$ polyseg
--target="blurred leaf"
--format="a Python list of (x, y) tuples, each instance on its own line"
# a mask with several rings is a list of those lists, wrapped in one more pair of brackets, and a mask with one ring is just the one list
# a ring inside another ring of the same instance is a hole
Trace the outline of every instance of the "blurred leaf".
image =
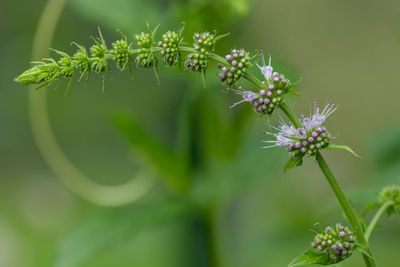
[(301, 166), (303, 162), (302, 158), (298, 158), (290, 157), (288, 161), (287, 162), (284, 167), (284, 171), (285, 173), (289, 170), (295, 167), (300, 166)]
[(133, 1), (129, 0), (117, 0), (113, 1), (105, 0), (87, 0), (83, 1), (79, 0), (70, 0), (68, 3), (72, 5), (79, 12), (86, 17), (91, 19), (96, 23), (107, 26), (111, 29), (120, 28), (125, 31), (129, 31), (129, 35), (133, 31), (144, 30), (147, 22), (153, 25), (158, 25), (164, 21), (167, 13), (167, 6), (163, 6), (155, 1), (147, 0), (137, 0)]
[(60, 242), (55, 260), (54, 267), (74, 267), (79, 265), (94, 256), (110, 248), (112, 248), (132, 238), (137, 234), (152, 228), (158, 225), (189, 216), (192, 212), (190, 206), (181, 200), (171, 200), (144, 206), (132, 206), (120, 208), (106, 209), (100, 213), (80, 223), (77, 228), (67, 234)]
[(295, 258), (288, 266), (289, 267), (305, 265), (313, 264), (328, 265), (334, 264), (337, 262), (333, 262), (329, 256), (329, 255), (324, 252), (318, 252), (311, 249), (308, 249), (302, 253)]
[(363, 211), (363, 214), (365, 214), (369, 211), (380, 207), (382, 205), (379, 203), (370, 203), (366, 205)]
[(372, 149), (371, 153), (374, 157), (377, 164), (379, 168), (385, 168), (389, 167), (393, 165), (398, 165), (400, 162), (400, 140), (399, 138), (400, 134), (400, 130), (399, 123), (393, 125), (395, 126), (385, 128), (381, 130), (371, 137), (371, 142), (368, 143), (372, 145)]
[(139, 122), (131, 116), (124, 114), (115, 114), (111, 119), (113, 123), (127, 138), (132, 146), (145, 155), (149, 161), (161, 174), (173, 188), (179, 190), (179, 191), (186, 190), (190, 181), (186, 175), (186, 170), (184, 158), (180, 155), (175, 153), (169, 148), (143, 129)]
[(296, 89), (291, 88), (290, 90), (289, 88), (289, 92), (293, 94), (294, 95), (302, 97), (304, 97), (302, 94), (295, 90)]
[(360, 156), (353, 151), (350, 147), (345, 145), (341, 145), (329, 144), (327, 148), (326, 149), (330, 150), (339, 149), (344, 150), (348, 152), (349, 152), (355, 156), (359, 158), (361, 158)]

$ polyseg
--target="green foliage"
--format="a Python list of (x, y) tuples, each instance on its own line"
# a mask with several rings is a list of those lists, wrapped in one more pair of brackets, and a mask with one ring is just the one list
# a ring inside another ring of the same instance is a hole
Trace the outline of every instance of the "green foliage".
[(66, 234), (59, 246), (54, 265), (54, 267), (76, 267), (97, 254), (119, 245), (123, 242), (127, 241), (139, 233), (148, 230), (161, 224), (165, 224), (188, 216), (193, 213), (193, 209), (187, 204), (179, 199), (165, 200), (160, 203), (156, 203), (145, 205), (138, 205), (104, 210), (98, 214), (93, 216), (82, 222), (73, 230)]
[(149, 133), (142, 127), (138, 121), (131, 116), (124, 114), (116, 114), (111, 118), (113, 123), (123, 134), (134, 148), (143, 154), (147, 160), (151, 163), (170, 184), (173, 188), (179, 192), (186, 191), (188, 188), (190, 181), (190, 177), (187, 176), (185, 163), (181, 154), (176, 153), (170, 148), (160, 142), (158, 138)]
[(307, 250), (297, 256), (288, 266), (289, 267), (299, 266), (306, 265), (314, 264), (325, 265), (331, 265), (337, 263), (330, 259), (329, 255), (323, 252), (318, 252), (314, 250), (310, 249), (307, 249)]
[(359, 158), (362, 158), (352, 150), (349, 146), (343, 145), (338, 145), (332, 144), (330, 143), (326, 148), (327, 150), (331, 150), (338, 149), (344, 150), (350, 153)]
[(290, 157), (289, 159), (284, 166), (284, 171), (285, 173), (289, 170), (295, 167), (301, 166), (303, 162), (303, 159), (298, 157)]

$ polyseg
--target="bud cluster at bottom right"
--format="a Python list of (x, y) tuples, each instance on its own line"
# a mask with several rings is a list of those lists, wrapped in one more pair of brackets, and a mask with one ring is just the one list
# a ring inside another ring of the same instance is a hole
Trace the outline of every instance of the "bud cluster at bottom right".
[(336, 224), (336, 227), (326, 227), (324, 232), (316, 235), (313, 242), (312, 241), (311, 246), (319, 252), (325, 252), (334, 261), (342, 260), (347, 258), (351, 256), (356, 245), (356, 238), (353, 234), (349, 227), (345, 227), (340, 224)]

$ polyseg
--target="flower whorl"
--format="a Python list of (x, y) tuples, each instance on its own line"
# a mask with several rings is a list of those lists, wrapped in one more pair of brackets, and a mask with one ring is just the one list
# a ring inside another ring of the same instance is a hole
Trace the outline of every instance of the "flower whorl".
[(150, 50), (151, 46), (152, 48), (153, 42), (152, 37), (150, 33), (143, 33), (142, 31), (142, 33), (135, 36), (135, 38), (139, 47), (139, 52), (136, 58), (136, 63), (139, 67), (148, 68), (152, 67), (157, 64), (157, 60), (155, 56)]
[(208, 65), (208, 60), (209, 52), (213, 52), (216, 36), (208, 32), (203, 33), (195, 33), (193, 37), (194, 41), (193, 45), (195, 52), (189, 54), (185, 63), (186, 68), (194, 72), (201, 72), (205, 71)]
[(344, 227), (340, 224), (335, 224), (337, 225), (333, 228), (329, 226), (325, 228), (325, 231), (316, 235), (313, 241), (310, 246), (319, 252), (329, 254), (330, 259), (335, 262), (345, 259), (351, 256), (356, 246), (356, 238), (348, 226)]
[(249, 53), (242, 49), (238, 50), (237, 49), (233, 49), (230, 54), (226, 55), (225, 58), (228, 64), (218, 64), (217, 66), (221, 69), (221, 73), (216, 76), (228, 87), (234, 86), (237, 81), (243, 76), (247, 69), (251, 64), (250, 60), (251, 60)]
[(168, 32), (162, 35), (162, 41), (158, 41), (158, 46), (162, 48), (161, 53), (163, 60), (163, 62), (167, 65), (172, 66), (177, 65), (180, 61), (180, 57), (181, 57), (179, 49), (179, 45), (181, 44), (182, 40), (181, 33), (177, 33), (173, 31), (168, 31)]

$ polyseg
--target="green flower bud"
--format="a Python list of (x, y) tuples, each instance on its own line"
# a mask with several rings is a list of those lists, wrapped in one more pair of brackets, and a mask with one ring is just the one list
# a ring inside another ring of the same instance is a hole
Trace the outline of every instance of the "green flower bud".
[(316, 251), (327, 254), (333, 262), (338, 262), (347, 258), (351, 256), (356, 245), (356, 238), (348, 226), (344, 227), (340, 224), (336, 224), (335, 228), (329, 227), (331, 226), (326, 227), (324, 232), (318, 233), (311, 244), (311, 247), (315, 249)]
[(89, 72), (91, 63), (89, 58), (85, 47), (84, 46), (73, 43), (74, 44), (78, 47), (78, 51), (72, 56), (72, 64), (74, 68), (78, 69), (81, 74), (84, 75), (84, 74)]
[(122, 39), (112, 43), (112, 45), (113, 49), (110, 51), (113, 56), (113, 58), (115, 61), (118, 68), (122, 71), (128, 66), (129, 66), (131, 61), (129, 51), (130, 46), (127, 41), (126, 39)]
[(182, 41), (181, 35), (173, 31), (168, 31), (168, 32), (162, 35), (162, 41), (158, 42), (158, 46), (162, 48), (161, 52), (162, 58), (163, 56), (163, 61), (166, 65), (173, 66), (179, 63), (180, 59), (180, 55), (179, 46)]
[(383, 204), (390, 201), (393, 203), (389, 208), (388, 206), (387, 212), (390, 214), (397, 212), (400, 212), (400, 186), (392, 185), (393, 186), (388, 186), (383, 189), (380, 194), (380, 203)]
[(227, 87), (231, 87), (235, 85), (235, 84), (244, 74), (247, 69), (251, 64), (250, 60), (251, 60), (249, 53), (242, 49), (238, 50), (233, 48), (232, 52), (224, 57), (229, 64), (220, 64), (216, 65), (222, 70), (217, 76)]
[(108, 52), (108, 50), (104, 42), (100, 43), (95, 40), (96, 44), (94, 45), (90, 48), (91, 56), (91, 69), (97, 73), (104, 72), (109, 69), (108, 68), (108, 63), (106, 58), (105, 57)]
[(192, 71), (197, 72), (201, 72), (205, 71), (208, 65), (208, 56), (210, 51), (211, 53), (214, 49), (214, 46), (216, 39), (215, 35), (208, 32), (205, 32), (200, 34), (198, 33), (194, 34), (194, 43), (193, 45), (195, 52), (188, 55), (185, 64), (186, 68)]
[(139, 52), (136, 58), (136, 64), (140, 67), (145, 68), (149, 68), (154, 66), (157, 64), (157, 60), (153, 53), (150, 50), (150, 49), (152, 45), (152, 37), (150, 33), (143, 33), (143, 31), (140, 35), (136, 35), (136, 40), (139, 47), (140, 47)]

